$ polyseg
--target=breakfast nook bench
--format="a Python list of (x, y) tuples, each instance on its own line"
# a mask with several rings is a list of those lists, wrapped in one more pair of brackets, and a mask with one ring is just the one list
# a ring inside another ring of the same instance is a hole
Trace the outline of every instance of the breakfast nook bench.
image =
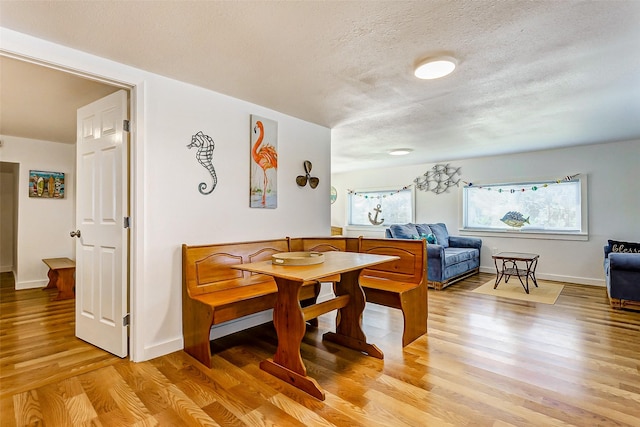
[[(331, 237), (291, 238), (290, 242), (292, 250), (301, 251), (347, 251), (372, 254), (398, 256), (398, 260), (381, 264), (365, 269), (360, 276), (359, 281), (368, 302), (402, 310), (404, 325), (402, 343), (406, 346), (427, 332), (428, 301), (427, 288), (427, 246), (424, 240), (411, 240), (340, 237)], [(325, 278), (321, 282), (331, 282), (335, 283), (341, 279), (337, 277)]]
[(369, 267), (362, 271), (359, 281), (365, 292), (367, 302), (373, 303), (402, 310), (404, 324), (402, 344), (406, 346), (427, 332), (428, 303), (426, 270), (427, 266), (427, 252), (425, 240), (409, 240), (364, 238), (359, 237), (359, 253), (399, 256), (397, 260)]
[[(229, 266), (234, 265), (269, 260), (273, 254), (289, 251), (289, 239), (282, 239), (195, 246), (182, 245), (182, 266), (183, 284), (182, 307), (184, 350), (206, 366), (211, 368), (210, 329), (215, 325), (273, 308), (276, 300), (277, 288), (275, 281), (271, 276), (240, 271)], [(315, 303), (319, 289), (314, 282), (301, 288), (299, 298), (303, 306)]]

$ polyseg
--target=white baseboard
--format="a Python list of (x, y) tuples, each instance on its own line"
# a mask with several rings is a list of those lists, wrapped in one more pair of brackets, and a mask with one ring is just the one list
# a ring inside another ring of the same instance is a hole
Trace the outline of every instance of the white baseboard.
[(13, 271), (13, 265), (3, 265), (5, 266), (0, 266), (0, 273), (11, 272)]
[(182, 337), (177, 338), (147, 347), (144, 348), (144, 353), (141, 358), (136, 357), (133, 361), (136, 362), (140, 362), (148, 360), (172, 353), (179, 350), (183, 350), (183, 341)]
[[(544, 280), (565, 282), (586, 285), (605, 287), (606, 285), (605, 279), (580, 277), (551, 274), (536, 273), (536, 278)], [(480, 271), (484, 273), (496, 274), (495, 267), (480, 267)]]
[(16, 282), (15, 290), (19, 290), (41, 288), (45, 287), (48, 283), (48, 279), (44, 279), (46, 280), (42, 280), (26, 281)]

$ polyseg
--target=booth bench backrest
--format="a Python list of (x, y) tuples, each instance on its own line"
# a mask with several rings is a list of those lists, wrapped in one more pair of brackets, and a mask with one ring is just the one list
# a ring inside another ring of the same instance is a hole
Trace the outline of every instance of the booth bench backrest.
[(236, 287), (250, 285), (267, 281), (273, 281), (272, 277), (229, 268), (233, 265), (269, 260), (273, 254), (289, 251), (289, 239), (282, 239), (235, 243), (217, 244), (197, 246), (191, 246), (183, 245), (183, 266), (184, 282), (190, 297), (211, 293)]
[(359, 242), (359, 252), (362, 253), (397, 256), (401, 259), (372, 266), (363, 270), (362, 276), (373, 276), (399, 282), (419, 284), (425, 280), (426, 248), (424, 241), (418, 240), (382, 239), (366, 238), (360, 237)]

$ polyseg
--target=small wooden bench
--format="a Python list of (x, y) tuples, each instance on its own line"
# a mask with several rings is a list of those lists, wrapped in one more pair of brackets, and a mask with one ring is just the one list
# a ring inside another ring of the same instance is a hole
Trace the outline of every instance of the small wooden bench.
[(47, 285), (44, 289), (58, 289), (58, 293), (54, 300), (62, 300), (75, 298), (75, 280), (74, 276), (75, 272), (75, 262), (68, 258), (50, 258), (41, 260), (49, 267), (48, 275), (49, 281)]
[[(273, 308), (275, 304), (277, 293), (277, 287), (273, 277), (229, 268), (232, 265), (269, 260), (273, 254), (290, 250), (289, 239), (280, 239), (235, 243), (194, 246), (182, 245), (182, 259), (183, 287), (182, 306), (184, 350), (210, 369), (211, 363), (210, 328), (215, 325)], [(319, 289), (314, 282), (302, 287), (299, 297), (303, 306), (315, 303)]]
[(359, 279), (366, 296), (366, 301), (402, 310), (404, 321), (404, 326), (402, 342), (404, 347), (427, 332), (428, 302), (426, 269), (427, 261), (426, 240), (377, 239), (359, 237), (359, 252), (363, 253), (398, 256), (399, 260), (383, 263), (363, 270)]

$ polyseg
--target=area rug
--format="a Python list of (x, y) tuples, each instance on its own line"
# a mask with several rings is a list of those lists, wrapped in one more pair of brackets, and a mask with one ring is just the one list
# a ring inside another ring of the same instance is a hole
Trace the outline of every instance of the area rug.
[(495, 282), (495, 278), (480, 286), (472, 291), (478, 293), (500, 297), (547, 304), (554, 304), (562, 290), (564, 285), (554, 282), (537, 279), (538, 286), (537, 289), (531, 280), (529, 282), (529, 294), (526, 294), (525, 291), (517, 277), (511, 277), (508, 283), (505, 283), (503, 278), (498, 285), (497, 289), (493, 289)]

